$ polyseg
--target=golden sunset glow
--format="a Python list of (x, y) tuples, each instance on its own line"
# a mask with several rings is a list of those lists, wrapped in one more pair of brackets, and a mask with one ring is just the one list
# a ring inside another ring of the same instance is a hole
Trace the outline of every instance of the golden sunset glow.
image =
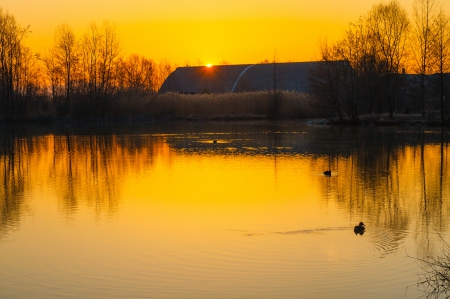
[[(52, 47), (55, 27), (66, 23), (80, 36), (93, 21), (100, 23), (105, 20), (116, 24), (120, 37), (124, 54), (139, 54), (157, 61), (164, 60), (181, 65), (204, 65), (205, 63), (218, 64), (225, 62), (235, 64), (257, 63), (264, 60), (291, 61), (305, 61), (318, 59), (317, 51), (319, 42), (326, 39), (332, 41), (341, 38), (349, 23), (357, 20), (359, 16), (365, 14), (379, 0), (353, 0), (342, 2), (330, 0), (306, 1), (292, 1), (288, 0), (260, 2), (255, 0), (216, 2), (197, 0), (192, 1), (170, 0), (166, 1), (158, 0), (147, 1), (139, 0), (122, 1), (114, 0), (73, 0), (65, 1), (3, 0), (0, 7), (13, 15), (22, 26), (30, 26), (30, 32), (25, 42), (37, 53)], [(411, 12), (412, 0), (400, 0), (399, 2), (407, 11)], [(442, 1), (446, 12), (450, 11), (450, 1)]]

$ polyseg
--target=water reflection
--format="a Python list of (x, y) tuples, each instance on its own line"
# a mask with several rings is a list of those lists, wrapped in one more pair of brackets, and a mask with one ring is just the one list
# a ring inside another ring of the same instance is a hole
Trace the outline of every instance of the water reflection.
[(27, 143), (23, 142), (23, 140), (14, 138), (14, 136), (3, 134), (0, 146), (1, 152), (1, 167), (0, 178), (2, 182), (3, 188), (0, 188), (0, 236), (16, 226), (20, 220), (23, 211), (25, 207), (23, 196), (26, 181), (25, 179), (27, 172), (28, 165), (26, 157), (23, 151), (27, 149)]
[(448, 196), (448, 177), (444, 176), (448, 159), (446, 153), (448, 142), (448, 129), (430, 131), (414, 128), (319, 128), (300, 128), (302, 130), (283, 132), (283, 126), (275, 126), (270, 129), (247, 133), (243, 136), (240, 132), (227, 134), (228, 139), (220, 146), (212, 146), (204, 142), (208, 137), (203, 135), (187, 136), (180, 142), (176, 139), (169, 140), (171, 146), (181, 152), (218, 154), (271, 155), (274, 160), (281, 155), (297, 155), (308, 156), (312, 167), (318, 171), (325, 169), (331, 169), (338, 174), (335, 181), (323, 181), (324, 190), (333, 190), (336, 199), (351, 210), (356, 208), (371, 212), (367, 216), (378, 225), (398, 230), (408, 229), (408, 215), (405, 211), (406, 205), (411, 205), (413, 200), (421, 207), (421, 216), (435, 222), (418, 221), (426, 227), (435, 227), (444, 230), (443, 197)]
[[(449, 137), (447, 129), (352, 127), (313, 127), (298, 123), (238, 122), (158, 124), (140, 127), (87, 129), (81, 128), (30, 128), (2, 129), (0, 135), (0, 177), (3, 183), (0, 195), (0, 239), (16, 228), (37, 205), (31, 201), (43, 198), (55, 198), (55, 202), (46, 203), (49, 210), (55, 204), (60, 215), (73, 222), (82, 209), (88, 209), (98, 219), (126, 214), (137, 223), (121, 229), (132, 234), (151, 226), (147, 233), (154, 236), (155, 245), (162, 252), (173, 250), (161, 243), (175, 243), (167, 235), (180, 242), (204, 241), (205, 235), (191, 228), (231, 231), (247, 239), (238, 242), (260, 242), (275, 237), (297, 238), (326, 235), (337, 240), (324, 255), (329, 258), (342, 259), (339, 249), (346, 250), (358, 241), (368, 240), (378, 259), (397, 252), (408, 236), (414, 238), (414, 253), (431, 254), (439, 250), (437, 233), (444, 235), (448, 233), (450, 184), (447, 172), (449, 162), (447, 153)], [(358, 221), (363, 221), (371, 229), (351, 231)], [(315, 255), (314, 249), (305, 249), (302, 256)], [(350, 236), (355, 243), (343, 244)], [(219, 241), (211, 237), (211, 244)]]
[(429, 131), (413, 128), (372, 128), (336, 127), (332, 128), (312, 127), (289, 123), (255, 123), (250, 125), (243, 123), (194, 124), (154, 128), (140, 128), (126, 133), (104, 130), (99, 133), (80, 129), (44, 132), (2, 130), (1, 141), (3, 194), (1, 204), (3, 227), (19, 219), (23, 205), (23, 192), (27, 185), (50, 181), (56, 186), (62, 212), (68, 214), (74, 213), (79, 203), (84, 202), (99, 212), (113, 213), (117, 210), (120, 197), (119, 179), (126, 173), (141, 173), (152, 166), (157, 155), (161, 156), (169, 165), (172, 155), (213, 155), (251, 156), (271, 158), (276, 176), (277, 159), (284, 158), (295, 160), (299, 157), (306, 160), (308, 167), (304, 172), (320, 173), (329, 169), (334, 173), (330, 180), (322, 180), (321, 184), (325, 205), (331, 198), (347, 210), (350, 215), (363, 214), (366, 221), (374, 225), (400, 231), (410, 229), (412, 215), (419, 218), (414, 231), (433, 229), (441, 232), (447, 229), (448, 209), (447, 199), (449, 192), (448, 176), (445, 175), (448, 163), (447, 151), (449, 134), (446, 129)]

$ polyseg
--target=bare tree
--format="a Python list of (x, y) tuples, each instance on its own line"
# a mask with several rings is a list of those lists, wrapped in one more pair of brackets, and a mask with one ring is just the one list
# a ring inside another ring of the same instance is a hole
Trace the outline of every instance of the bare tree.
[(148, 94), (152, 94), (157, 92), (156, 87), (156, 76), (157, 66), (153, 61), (142, 56), (134, 55), (130, 55), (127, 59), (122, 61), (120, 68), (121, 75), (120, 76), (121, 85), (122, 89), (131, 90), (129, 91)]
[(401, 84), (401, 79), (399, 75), (404, 67), (407, 54), (407, 39), (409, 27), (409, 22), (406, 11), (400, 6), (396, 0), (393, 0), (387, 4), (381, 3), (374, 6), (369, 12), (367, 21), (374, 44), (378, 61), (385, 66), (379, 70), (385, 80), (384, 81), (386, 93), (386, 101), (388, 106), (389, 118), (393, 118), (393, 114), (396, 107), (396, 100)]
[[(99, 50), (100, 50), (99, 61), (99, 73), (100, 101), (104, 102), (109, 100), (108, 97), (112, 95), (114, 91), (115, 85), (114, 78), (115, 80), (115, 72), (118, 65), (119, 60), (119, 56), (121, 49), (119, 38), (116, 30), (116, 26), (112, 24), (107, 21), (103, 21), (101, 29), (101, 34), (102, 38)], [(108, 111), (103, 111), (104, 116)], [(103, 105), (104, 108), (107, 105)]]
[(97, 26), (94, 22), (90, 24), (88, 31), (84, 34), (81, 45), (81, 53), (82, 57), (80, 67), (81, 69), (82, 79), (84, 86), (83, 90), (88, 99), (90, 105), (92, 105), (96, 98), (98, 93), (98, 77), (99, 51), (101, 40), (101, 36)]
[(77, 40), (73, 31), (66, 23), (57, 27), (54, 36), (54, 48), (50, 53), (54, 55), (56, 67), (54, 70), (60, 71), (64, 79), (65, 95), (65, 110), (70, 116), (73, 112), (73, 102), (72, 93), (77, 69), (79, 61), (79, 49)]
[[(371, 113), (375, 107), (376, 96), (379, 95), (379, 77), (378, 62), (375, 47), (365, 18), (361, 17), (356, 23), (351, 23), (343, 38), (331, 46), (322, 43), (321, 52), (322, 59), (325, 63), (312, 72), (312, 92), (322, 100), (329, 103), (320, 109), (323, 111), (334, 111), (341, 121), (349, 121), (355, 123), (359, 122), (359, 116), (363, 113)], [(383, 109), (380, 103), (379, 110)]]
[(38, 54), (38, 58), (43, 61), (45, 75), (46, 73), (48, 87), (50, 90), (51, 99), (54, 107), (58, 107), (58, 101), (59, 97), (63, 94), (63, 75), (61, 69), (58, 65), (56, 60), (56, 56), (54, 52), (56, 50), (52, 49), (47, 51), (42, 55)]
[(2, 101), (3, 113), (8, 120), (11, 120), (19, 110), (17, 106), (17, 98), (20, 93), (19, 88), (20, 80), (19, 82), (20, 68), (22, 63), (23, 55), (22, 56), (23, 48), (22, 41), (29, 29), (21, 27), (16, 21), (14, 17), (0, 8), (0, 95)]
[(377, 87), (379, 80), (379, 69), (375, 46), (369, 28), (366, 24), (366, 19), (362, 17), (355, 23), (351, 23), (343, 38), (339, 43), (338, 60), (344, 60), (349, 62), (351, 68), (346, 68), (347, 86), (345, 106), (346, 113), (353, 122), (357, 122), (359, 113), (372, 113), (376, 105), (380, 113), (382, 109), (381, 101), (377, 106), (375, 102), (377, 94), (379, 99), (379, 93)]
[(317, 67), (311, 70), (309, 79), (310, 81), (311, 91), (315, 99), (318, 112), (326, 117), (331, 119), (337, 117), (340, 122), (346, 121), (347, 115), (345, 109), (345, 105), (346, 91), (348, 87), (347, 74), (348, 70), (350, 67), (348, 61), (344, 60), (339, 60), (342, 58), (341, 51), (338, 44), (330, 45), (325, 41), (320, 44), (320, 53), (323, 63), (317, 65)]
[(359, 116), (364, 113), (372, 113), (376, 110), (379, 114), (387, 110), (391, 119), (403, 84), (400, 74), (406, 62), (407, 54), (406, 44), (409, 22), (405, 10), (394, 0), (387, 4), (381, 3), (373, 7), (367, 15), (363, 16), (355, 23), (351, 23), (343, 38), (331, 46), (326, 44), (322, 45), (320, 51), (324, 63), (311, 73), (311, 81), (312, 91), (323, 105), (322, 110), (332, 112), (342, 121), (359, 122)]
[(432, 31), (432, 27), (436, 20), (438, 10), (437, 2), (434, 0), (414, 0), (413, 7), (413, 12), (411, 38), (413, 60), (416, 66), (416, 71), (420, 76), (420, 105), (422, 116), (425, 116), (425, 76), (430, 73), (431, 68), (430, 63), (431, 45), (433, 36)]
[(440, 107), (441, 121), (444, 122), (446, 121), (445, 117), (447, 113), (446, 96), (448, 92), (445, 82), (445, 74), (450, 71), (450, 20), (448, 16), (446, 16), (442, 8), (441, 8), (432, 25), (432, 30), (433, 36), (431, 46), (431, 56), (434, 68), (431, 71), (438, 73), (439, 81), (438, 85), (439, 87)]
[(105, 20), (99, 28), (95, 22), (92, 22), (88, 30), (84, 35), (80, 47), (81, 52), (80, 67), (82, 78), (80, 84), (84, 85), (81, 89), (85, 98), (86, 96), (90, 107), (90, 114), (97, 114), (104, 117), (108, 114), (111, 98), (115, 91), (116, 83), (116, 75), (119, 61), (120, 47), (120, 42), (114, 25)]
[(45, 80), (42, 79), (40, 65), (37, 58), (32, 52), (30, 48), (26, 47), (22, 47), (22, 53), (21, 63), (17, 71), (17, 79), (18, 77), (16, 88), (19, 92), (22, 97), (32, 98), (42, 93), (45, 89)]
[(174, 66), (168, 61), (164, 59), (165, 60), (161, 60), (158, 65), (158, 74), (156, 82), (156, 89), (159, 90), (159, 89), (162, 85), (167, 77), (173, 72), (176, 67), (177, 66)]

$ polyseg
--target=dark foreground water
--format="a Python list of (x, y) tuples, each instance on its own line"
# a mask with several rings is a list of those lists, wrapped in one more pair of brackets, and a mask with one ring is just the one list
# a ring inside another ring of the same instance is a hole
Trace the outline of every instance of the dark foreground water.
[[(416, 298), (424, 294), (416, 285), (421, 268), (412, 257), (435, 256), (442, 252), (442, 239), (449, 241), (450, 208), (449, 147), (449, 129), (309, 126), (301, 123), (231, 122), (215, 123), (199, 122), (158, 124), (136, 127), (87, 129), (35, 127), (1, 128), (0, 140), (0, 298), (334, 298)], [(355, 235), (353, 227), (362, 220), (367, 228), (363, 235)], [(331, 178), (322, 174), (327, 168), (332, 171)]]

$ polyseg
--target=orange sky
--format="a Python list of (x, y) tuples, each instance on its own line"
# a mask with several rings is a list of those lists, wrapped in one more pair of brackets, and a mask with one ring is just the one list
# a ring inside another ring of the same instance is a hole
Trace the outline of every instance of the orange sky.
[[(99, 25), (104, 19), (116, 24), (123, 47), (124, 54), (140, 54), (157, 61), (164, 59), (180, 65), (188, 64), (217, 64), (224, 61), (234, 64), (245, 63), (257, 63), (265, 59), (272, 60), (275, 55), (278, 62), (316, 60), (318, 44), (321, 39), (335, 40), (341, 36), (350, 21), (354, 21), (361, 15), (366, 13), (379, 0), (348, 0), (344, 1), (328, 0), (231, 0), (224, 1), (196, 0), (73, 0), (2, 0), (0, 7), (14, 15), (19, 23), (24, 26), (29, 25), (32, 31), (26, 41), (36, 53), (52, 46), (55, 27), (64, 23), (72, 27), (79, 36), (86, 30), (91, 22), (96, 21)], [(413, 0), (399, 0), (400, 4), (410, 12)], [(450, 1), (444, 0), (446, 11), (450, 13)]]

